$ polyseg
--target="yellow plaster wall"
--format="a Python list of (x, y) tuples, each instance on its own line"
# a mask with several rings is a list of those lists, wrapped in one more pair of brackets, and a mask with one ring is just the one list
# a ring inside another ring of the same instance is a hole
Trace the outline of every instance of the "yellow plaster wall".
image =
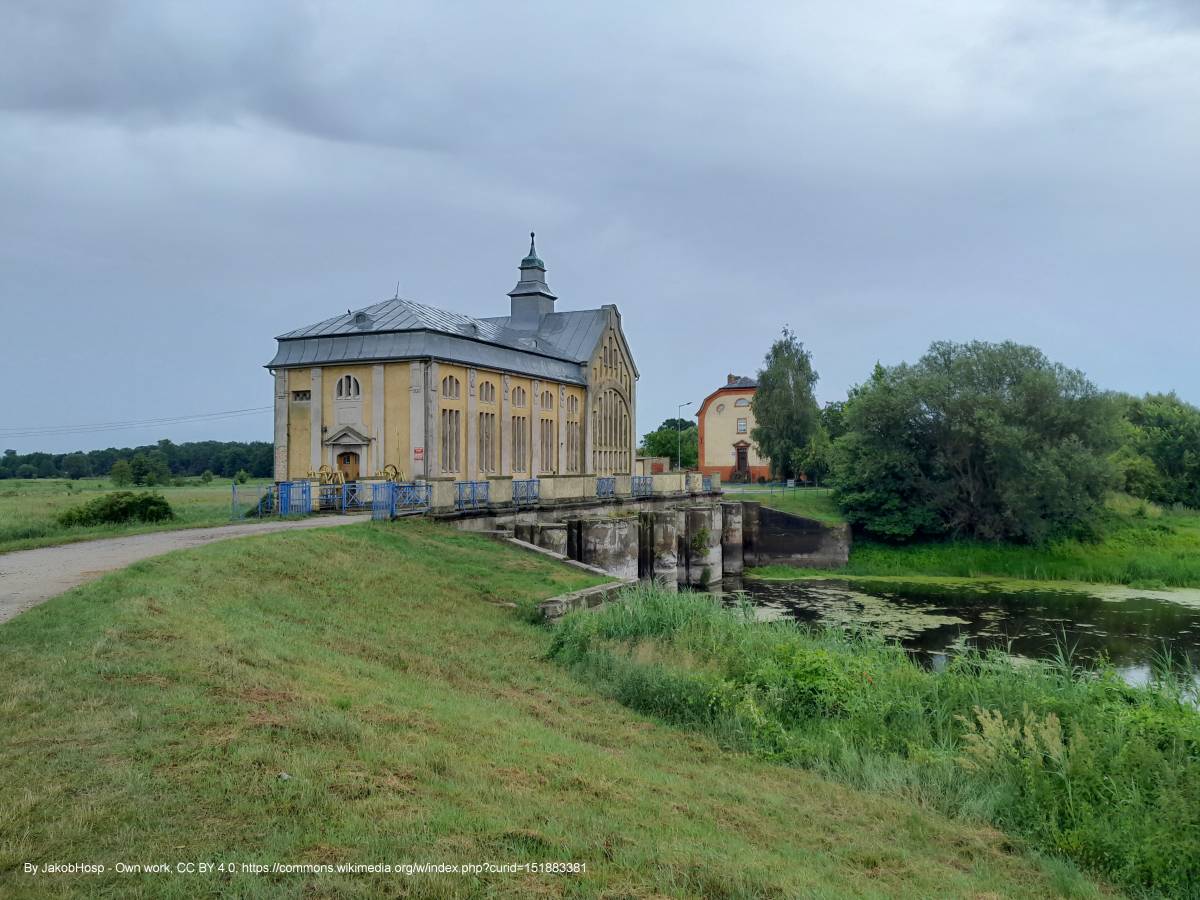
[(288, 409), (288, 456), (286, 476), (289, 480), (303, 478), (310, 469), (311, 402), (296, 402), (291, 399), (293, 390), (311, 390), (311, 369), (304, 369), (291, 369), (287, 371)]
[(334, 404), (335, 400), (335, 387), (338, 379), (348, 374), (358, 378), (361, 391), (362, 414), (361, 424), (369, 431), (372, 427), (372, 390), (371, 377), (372, 367), (368, 365), (354, 365), (350, 366), (322, 366), (322, 425), (331, 432), (335, 430)]
[[(754, 395), (754, 390), (724, 391), (712, 398), (704, 412), (704, 430), (705, 452), (701, 465), (726, 467), (733, 465), (736, 459), (733, 449), (734, 444), (743, 440), (749, 443), (748, 462), (751, 466), (769, 465), (758, 453), (750, 435), (756, 424), (750, 407), (736, 407), (735, 402), (740, 398), (750, 399)], [(748, 431), (740, 435), (736, 430), (737, 418), (746, 418)], [(724, 410), (718, 414), (717, 407), (724, 404)]]
[[(524, 469), (514, 469), (512, 473), (504, 473), (528, 477), (533, 454), (534, 427), (532, 423), (533, 396), (532, 391), (532, 379), (514, 375), (510, 379), (510, 416), (522, 416), (526, 418), (527, 422), (526, 432), (527, 450)], [(519, 386), (525, 390), (527, 399), (524, 407), (519, 408), (511, 403), (513, 393)], [(509, 450), (511, 455), (511, 444)], [(509, 439), (511, 441), (511, 431)]]
[(413, 469), (410, 441), (410, 428), (411, 408), (410, 404), (411, 364), (407, 362), (384, 364), (384, 419), (385, 453), (384, 465), (391, 464), (398, 468), (404, 480), (411, 480)]
[[(438, 455), (438, 475), (453, 475), (459, 478), (468, 478), (468, 452), (467, 437), (468, 433), (467, 410), (467, 402), (469, 391), (467, 372), (465, 367), (448, 363), (439, 363), (437, 377), (438, 381), (436, 393), (439, 413), (436, 418), (438, 431), (437, 439)], [(460, 409), (459, 425), (459, 471), (453, 473), (444, 471), (440, 451), (442, 443), (440, 411), (444, 409)], [(460, 381), (459, 399), (448, 399), (443, 396), (442, 383), (447, 376), (455, 377)]]

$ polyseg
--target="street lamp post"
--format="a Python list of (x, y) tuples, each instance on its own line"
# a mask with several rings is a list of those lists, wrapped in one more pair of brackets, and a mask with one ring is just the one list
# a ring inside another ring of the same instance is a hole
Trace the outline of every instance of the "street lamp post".
[(684, 407), (691, 405), (692, 401), (688, 401), (678, 405), (676, 422), (677, 432), (677, 470), (682, 470), (681, 461), (681, 412)]

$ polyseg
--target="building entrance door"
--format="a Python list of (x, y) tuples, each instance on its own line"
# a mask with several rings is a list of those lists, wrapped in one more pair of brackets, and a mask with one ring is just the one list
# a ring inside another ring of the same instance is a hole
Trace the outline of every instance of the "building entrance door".
[(357, 481), (359, 477), (359, 454), (355, 452), (340, 452), (337, 456), (337, 466), (346, 482)]
[(748, 473), (749, 469), (748, 462), (748, 448), (745, 446), (738, 446), (736, 449), (736, 471), (740, 473)]

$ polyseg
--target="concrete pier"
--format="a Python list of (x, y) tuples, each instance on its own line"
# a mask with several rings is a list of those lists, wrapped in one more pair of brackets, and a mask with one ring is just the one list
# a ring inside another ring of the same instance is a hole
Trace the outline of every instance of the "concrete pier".
[(567, 523), (539, 523), (534, 526), (534, 538), (532, 542), (537, 546), (561, 555), (566, 556), (568, 542)]
[(722, 571), (724, 575), (741, 575), (744, 568), (743, 545), (743, 531), (742, 506), (741, 502), (722, 502), (720, 505), (722, 516), (721, 551), (722, 557)]
[(580, 539), (582, 562), (598, 567), (615, 576), (622, 578), (637, 578), (639, 540), (638, 518), (630, 517), (582, 520)]
[(721, 508), (719, 504), (687, 507), (685, 511), (686, 519), (687, 585), (706, 587), (722, 579), (721, 524)]
[(678, 557), (676, 515), (675, 510), (659, 510), (639, 513), (639, 578), (652, 579), (660, 586), (668, 590), (676, 590), (678, 585)]

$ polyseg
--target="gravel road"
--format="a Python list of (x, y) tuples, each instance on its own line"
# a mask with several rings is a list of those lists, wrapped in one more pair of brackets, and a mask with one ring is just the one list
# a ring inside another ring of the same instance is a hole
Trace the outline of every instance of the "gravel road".
[(189, 548), (227, 539), (286, 530), (331, 527), (370, 521), (367, 515), (326, 516), (303, 519), (146, 533), (0, 554), (0, 624), (24, 611), (74, 587), (140, 560), (179, 549)]

